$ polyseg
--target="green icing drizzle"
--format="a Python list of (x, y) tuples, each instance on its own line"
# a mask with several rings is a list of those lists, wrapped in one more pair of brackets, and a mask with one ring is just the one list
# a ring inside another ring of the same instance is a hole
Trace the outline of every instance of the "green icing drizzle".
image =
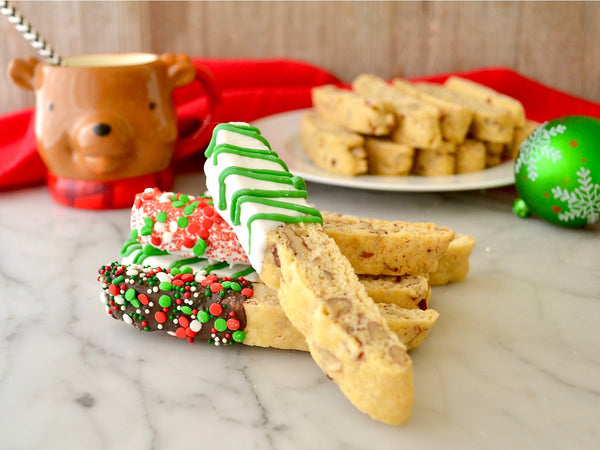
[[(134, 252), (142, 249), (142, 244), (138, 242), (136, 237), (133, 237), (131, 238), (126, 240), (123, 245), (120, 251), (120, 253), (121, 257), (125, 257), (130, 255)], [(137, 229), (136, 231), (136, 235), (137, 237)]]
[(209, 265), (203, 268), (203, 270), (205, 270), (207, 274), (210, 274), (212, 271), (221, 269), (225, 268), (229, 266), (229, 263), (228, 263), (224, 261), (222, 262), (216, 263), (212, 265)]
[(206, 258), (192, 257), (190, 258), (186, 258), (174, 261), (174, 262), (170, 264), (169, 268), (173, 269), (174, 268), (181, 268), (185, 266), (202, 262), (207, 260)]
[(255, 269), (251, 266), (250, 265), (247, 269), (237, 272), (233, 273), (231, 276), (232, 279), (236, 279), (240, 277), (245, 277), (249, 275), (250, 274), (255, 272)]

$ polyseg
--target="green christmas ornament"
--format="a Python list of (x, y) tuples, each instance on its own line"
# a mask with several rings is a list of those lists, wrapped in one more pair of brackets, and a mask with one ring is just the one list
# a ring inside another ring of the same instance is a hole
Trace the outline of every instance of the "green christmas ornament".
[(582, 227), (600, 221), (600, 120), (592, 117), (575, 115), (562, 117), (546, 122), (538, 127), (522, 144), (515, 162), (515, 184), (520, 197), (513, 205), (513, 211), (522, 218), (533, 213), (554, 224), (569, 227)]

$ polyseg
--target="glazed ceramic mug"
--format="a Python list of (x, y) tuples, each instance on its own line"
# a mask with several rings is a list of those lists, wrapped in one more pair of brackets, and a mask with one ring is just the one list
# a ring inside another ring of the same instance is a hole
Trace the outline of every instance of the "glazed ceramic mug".
[[(117, 53), (66, 57), (60, 66), (43, 63), (34, 58), (11, 60), (8, 71), (12, 80), (20, 87), (35, 91), (36, 96), (35, 117), (35, 134), (39, 153), (48, 170), (48, 186), (54, 200), (64, 205), (92, 209), (131, 207), (134, 195), (148, 187), (171, 188), (172, 176), (170, 166), (178, 133), (178, 119), (172, 96), (172, 90), (197, 80), (202, 84), (212, 106), (218, 101), (218, 92), (209, 72), (193, 65), (187, 55), (136, 53)], [(194, 133), (185, 139), (199, 139), (209, 122), (209, 117), (203, 117)]]

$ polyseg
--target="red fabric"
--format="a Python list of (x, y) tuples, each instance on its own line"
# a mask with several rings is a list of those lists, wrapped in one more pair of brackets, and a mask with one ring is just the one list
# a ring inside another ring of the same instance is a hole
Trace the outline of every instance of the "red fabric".
[(158, 173), (136, 177), (103, 182), (91, 180), (80, 180), (58, 177), (48, 173), (47, 180), (48, 187), (52, 197), (57, 203), (67, 206), (84, 209), (92, 209), (96, 210), (130, 208), (136, 195), (149, 187), (156, 187), (167, 192), (173, 185), (173, 171), (170, 167)]
[[(215, 83), (220, 90), (221, 100), (205, 124), (204, 119), (210, 103), (198, 81), (176, 90), (173, 95), (180, 123), (180, 130), (173, 163), (195, 156), (204, 149), (216, 124), (229, 121), (252, 121), (258, 118), (289, 110), (311, 107), (310, 91), (313, 86), (331, 83), (341, 84), (338, 79), (323, 69), (298, 61), (285, 59), (255, 60), (193, 59), (194, 64), (204, 66), (213, 74)], [(581, 114), (600, 118), (600, 104), (581, 99), (550, 88), (506, 68), (485, 68), (467, 72), (422, 77), (418, 79), (434, 82), (443, 82), (449, 75), (459, 75), (476, 81), (519, 99), (523, 102), (528, 118), (542, 122), (562, 115)], [(36, 151), (33, 124), (33, 108), (0, 117), (0, 189), (8, 189), (43, 183), (46, 170)]]

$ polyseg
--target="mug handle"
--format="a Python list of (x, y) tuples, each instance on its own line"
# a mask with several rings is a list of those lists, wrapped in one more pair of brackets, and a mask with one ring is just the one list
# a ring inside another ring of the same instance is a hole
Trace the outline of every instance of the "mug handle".
[[(178, 123), (180, 127), (179, 134), (175, 144), (175, 153), (174, 155), (176, 159), (183, 159), (191, 155), (208, 144), (212, 130), (212, 118), (216, 107), (221, 101), (221, 94), (220, 90), (217, 86), (215, 78), (209, 70), (201, 66), (195, 66), (196, 71), (195, 80), (201, 84), (205, 92), (205, 96), (190, 101), (189, 104), (178, 108)], [(203, 114), (203, 108), (196, 107), (198, 102), (206, 99), (207, 105), (205, 109), (207, 114)]]

